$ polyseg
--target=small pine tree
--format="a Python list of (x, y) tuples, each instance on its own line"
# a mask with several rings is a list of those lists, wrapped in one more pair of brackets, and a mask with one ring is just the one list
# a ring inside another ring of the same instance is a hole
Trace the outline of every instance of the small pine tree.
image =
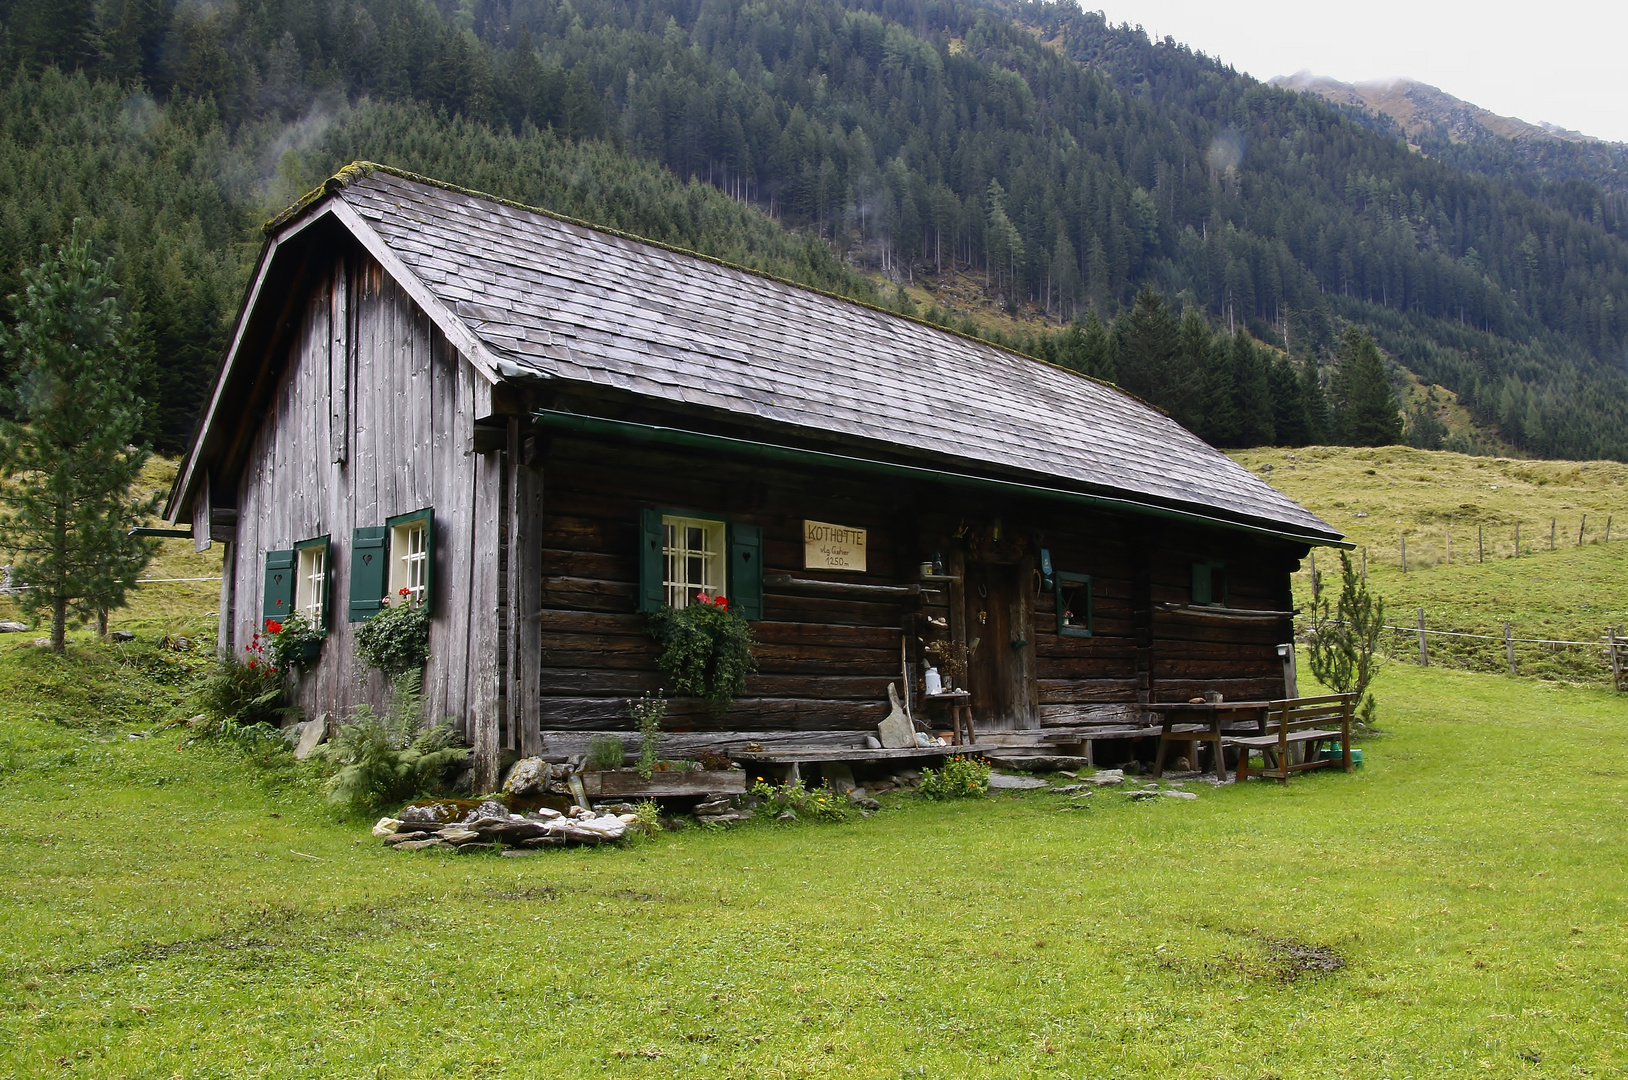
[(1309, 427), (1307, 440), (1309, 444), (1326, 444), (1332, 441), (1333, 427), (1331, 411), (1318, 363), (1314, 357), (1308, 355), (1302, 361), (1300, 374), (1303, 400), (1307, 411)]
[(0, 330), (0, 342), (16, 378), (7, 394), (8, 418), (0, 426), (0, 547), (14, 555), (14, 577), (27, 586), (18, 601), (31, 615), (49, 611), (52, 650), (62, 652), (69, 612), (91, 617), (119, 606), (154, 553), (155, 541), (129, 535), (130, 529), (156, 510), (156, 498), (131, 494), (150, 450), (131, 445), (142, 427), (142, 404), (134, 392), (139, 367), (120, 313), (108, 264), (95, 260), (77, 222), (67, 244), (54, 253), (43, 247), (41, 265), (24, 273), (24, 296), (12, 297), (16, 324)]
[(1401, 443), (1403, 426), (1400, 410), (1378, 351), (1373, 342), (1366, 334), (1353, 327), (1348, 329), (1340, 345), (1332, 389), (1335, 409), (1336, 435), (1342, 444), (1357, 446), (1385, 446)]
[(1331, 611), (1327, 590), (1323, 590), (1313, 608), (1314, 630), (1308, 648), (1308, 656), (1314, 676), (1338, 693), (1354, 693), (1356, 718), (1365, 727), (1374, 728), (1376, 703), (1369, 687), (1380, 665), (1378, 645), (1384, 626), (1384, 600), (1370, 593), (1347, 553), (1341, 551), (1341, 590), (1336, 604)]

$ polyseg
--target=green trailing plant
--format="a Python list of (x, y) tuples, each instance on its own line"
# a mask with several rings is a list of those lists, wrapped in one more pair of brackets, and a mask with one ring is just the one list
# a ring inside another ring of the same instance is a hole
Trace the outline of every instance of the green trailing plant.
[(963, 756), (956, 756), (945, 761), (941, 770), (924, 769), (917, 790), (919, 794), (930, 799), (941, 800), (956, 798), (978, 798), (987, 794), (991, 772), (990, 764), (982, 758)]
[(1356, 720), (1365, 727), (1374, 728), (1377, 705), (1369, 687), (1381, 664), (1378, 647), (1384, 628), (1384, 598), (1370, 593), (1347, 553), (1341, 551), (1341, 588), (1337, 601), (1331, 609), (1327, 590), (1323, 590), (1313, 606), (1314, 628), (1308, 647), (1308, 660), (1313, 673), (1320, 681), (1338, 693), (1356, 693)]
[(752, 651), (755, 642), (748, 621), (738, 612), (730, 608), (725, 597), (700, 592), (686, 608), (664, 608), (650, 614), (649, 631), (663, 649), (657, 663), (674, 681), (675, 693), (707, 700), (719, 714), (726, 710), (735, 697), (744, 692), (748, 675), (757, 670)]
[(286, 672), (304, 668), (313, 661), (325, 637), (325, 633), (300, 612), (294, 612), (281, 621), (269, 618), (265, 620), (263, 639), (269, 659), (276, 668)]
[(648, 692), (630, 705), (630, 716), (637, 723), (641, 739), (639, 759), (637, 767), (639, 774), (646, 780), (650, 779), (658, 764), (662, 722), (665, 716), (666, 702), (659, 689), (653, 698)]
[(377, 669), (393, 680), (402, 675), (421, 670), (428, 658), (429, 612), (425, 604), (412, 599), (409, 590), (402, 588), (397, 602), (392, 604), (386, 600), (379, 612), (357, 627), (354, 633), (354, 648), (357, 659), (368, 667)]
[(270, 660), (263, 635), (256, 633), (246, 647), (242, 659), (224, 653), (218, 657), (214, 670), (205, 680), (199, 695), (199, 703), (209, 720), (211, 731), (219, 732), (228, 722), (248, 726), (261, 724), (275, 725), (292, 710), (285, 700), (287, 685), (282, 669)]
[(621, 768), (624, 760), (625, 750), (624, 743), (621, 737), (612, 735), (602, 735), (591, 738), (587, 759), (588, 768), (601, 771), (612, 770)]
[(352, 815), (366, 814), (396, 804), (418, 793), (442, 787), (447, 772), (470, 754), (449, 722), (424, 727), (425, 700), (418, 671), (399, 673), (392, 681), (389, 704), (382, 715), (368, 705), (358, 706), (320, 753), (338, 769), (327, 783), (328, 800)]

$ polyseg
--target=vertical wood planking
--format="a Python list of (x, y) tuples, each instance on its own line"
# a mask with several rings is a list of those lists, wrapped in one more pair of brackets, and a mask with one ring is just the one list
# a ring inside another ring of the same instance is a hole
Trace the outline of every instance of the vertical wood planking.
[(473, 735), (475, 783), (478, 791), (496, 788), (502, 732), (498, 710), (498, 651), (497, 568), (495, 556), (499, 542), (502, 471), (501, 454), (471, 455), (476, 482), (471, 535), (473, 550), (483, 555), (470, 561), (472, 575), (471, 586), (467, 594), (469, 604), (468, 663), (469, 697)]
[(530, 463), (523, 441), (516, 464), (515, 534), (511, 557), (511, 594), (517, 617), (514, 625), (515, 665), (510, 668), (512, 712), (519, 730), (519, 745), (523, 757), (542, 753), (541, 714), (541, 648), (542, 562), (540, 531), (543, 518), (544, 476), (541, 468)]

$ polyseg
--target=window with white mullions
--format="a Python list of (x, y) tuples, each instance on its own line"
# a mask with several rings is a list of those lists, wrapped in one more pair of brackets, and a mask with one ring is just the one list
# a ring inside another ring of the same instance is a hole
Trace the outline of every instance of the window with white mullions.
[(296, 571), (294, 606), (314, 627), (320, 629), (326, 627), (326, 615), (328, 572), (327, 560), (328, 546), (325, 539), (303, 542), (296, 547), (298, 560)]
[(700, 591), (713, 596), (725, 595), (726, 581), (724, 558), (725, 541), (724, 522), (662, 515), (664, 586), (667, 606), (684, 609)]
[(394, 526), (391, 547), (392, 561), (390, 591), (393, 596), (400, 596), (405, 589), (408, 597), (415, 602), (423, 602), (428, 583), (428, 522), (422, 519)]

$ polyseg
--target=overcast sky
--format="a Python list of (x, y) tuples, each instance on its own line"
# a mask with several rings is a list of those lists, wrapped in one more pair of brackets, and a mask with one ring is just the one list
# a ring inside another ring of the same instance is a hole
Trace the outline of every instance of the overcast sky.
[(1141, 24), (1154, 38), (1169, 36), (1264, 80), (1306, 69), (1350, 83), (1409, 76), (1497, 113), (1533, 122), (1546, 121), (1600, 138), (1628, 142), (1628, 1), (1549, 0), (1518, 4), (1502, 0), (1446, 2), (1439, 0), (1369, 0), (1355, 4), (1310, 3), (1305, 0), (1244, 0), (1228, 4), (1201, 0), (1079, 0), (1087, 10), (1102, 10), (1111, 23)]

